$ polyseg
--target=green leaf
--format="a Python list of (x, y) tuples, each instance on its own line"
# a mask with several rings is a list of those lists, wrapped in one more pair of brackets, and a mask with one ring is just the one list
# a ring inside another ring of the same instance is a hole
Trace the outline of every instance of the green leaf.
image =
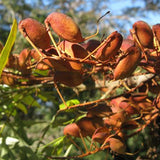
[[(66, 102), (67, 106), (71, 106), (80, 104), (79, 100), (77, 99), (71, 99), (73, 100), (69, 100)], [(59, 109), (63, 109), (67, 107), (63, 104), (65, 103), (63, 103), (59, 105)]]
[(35, 100), (37, 99), (35, 99), (30, 95), (26, 96), (22, 99), (22, 101), (23, 103), (30, 106), (31, 104), (31, 106), (40, 107), (39, 103)]
[(24, 114), (27, 114), (28, 112), (24, 104), (20, 103), (16, 106), (16, 107), (20, 109)]
[(2, 72), (8, 60), (8, 58), (14, 43), (16, 38), (17, 30), (17, 23), (16, 19), (14, 19), (12, 27), (6, 43), (0, 55), (0, 78), (2, 73)]
[(63, 142), (65, 138), (65, 136), (60, 136), (62, 137), (57, 137), (59, 138), (55, 139), (49, 143), (41, 147), (44, 148), (45, 148), (51, 145), (56, 148), (63, 143)]

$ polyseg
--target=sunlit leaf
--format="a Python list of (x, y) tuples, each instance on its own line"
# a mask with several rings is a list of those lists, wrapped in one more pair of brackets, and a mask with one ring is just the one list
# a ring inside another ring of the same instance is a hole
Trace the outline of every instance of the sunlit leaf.
[[(78, 99), (71, 99), (73, 100), (69, 100), (66, 102), (67, 106), (71, 106), (80, 104), (80, 103)], [(66, 106), (65, 107), (64, 103), (60, 104), (59, 107), (60, 109), (64, 109)]]
[(17, 30), (17, 23), (16, 19), (14, 19), (12, 27), (6, 43), (0, 55), (0, 77), (1, 75), (3, 70), (8, 60), (8, 58), (14, 43), (16, 38)]
[(22, 103), (26, 103), (24, 104), (31, 106), (40, 107), (39, 103), (30, 95), (26, 96), (25, 96), (22, 101), (24, 102)]
[(24, 104), (20, 103), (16, 106), (16, 107), (20, 109), (23, 113), (27, 114), (28, 112)]

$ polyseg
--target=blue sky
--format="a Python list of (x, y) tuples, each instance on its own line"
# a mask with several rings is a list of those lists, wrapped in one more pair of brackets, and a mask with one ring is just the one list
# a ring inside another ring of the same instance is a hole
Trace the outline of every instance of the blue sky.
[[(123, 10), (124, 10), (129, 7), (140, 7), (142, 11), (144, 7), (144, 1), (136, 0), (110, 0), (110, 2), (108, 2), (104, 0), (102, 0), (102, 10), (99, 11), (99, 14), (102, 15), (107, 11), (109, 10), (110, 11), (110, 15), (107, 15), (106, 18), (109, 22), (109, 18), (119, 16), (124, 16), (124, 19), (126, 15), (123, 15)], [(155, 24), (160, 23), (160, 17), (158, 12), (144, 11), (143, 13), (146, 17), (139, 16), (137, 15), (130, 17), (129, 16), (129, 21), (132, 23), (126, 23), (124, 27), (128, 30), (131, 28), (133, 23), (139, 20), (141, 20), (145, 21), (151, 26)], [(90, 10), (92, 5), (91, 1), (87, 0), (89, 1), (86, 0), (86, 4), (81, 4), (88, 10)], [(35, 1), (31, 0), (26, 0), (27, 3), (32, 3)], [(49, 0), (44, 0), (44, 2), (47, 6)], [(54, 8), (53, 9), (54, 11)]]
[[(107, 1), (103, 0), (102, 0), (104, 4), (104, 7), (106, 4), (107, 8), (103, 8), (104, 12), (107, 12), (105, 11), (110, 10), (112, 15), (121, 15), (123, 14), (123, 10), (127, 8), (128, 7), (137, 6), (139, 7), (140, 6), (143, 10), (144, 6), (144, 2), (139, 0), (110, 0), (109, 4)], [(158, 23), (160, 23), (160, 18), (159, 13), (153, 12), (149, 12), (149, 11), (143, 14), (146, 14), (146, 18), (142, 17), (130, 17), (133, 22), (137, 20), (144, 20), (151, 25)], [(86, 5), (83, 7), (86, 7), (90, 8), (90, 2), (92, 1), (88, 1)], [(32, 3), (35, 1), (31, 0), (26, 0), (27, 3)], [(46, 4), (47, 5), (50, 0), (44, 0), (44, 4)], [(103, 11), (100, 11), (101, 15), (102, 14), (101, 12)]]

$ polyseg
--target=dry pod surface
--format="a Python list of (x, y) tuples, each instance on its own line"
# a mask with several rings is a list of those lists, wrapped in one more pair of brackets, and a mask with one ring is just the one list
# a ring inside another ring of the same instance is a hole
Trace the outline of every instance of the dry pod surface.
[(153, 35), (151, 27), (145, 22), (143, 21), (138, 21), (134, 23), (133, 26), (134, 31), (141, 45), (145, 48), (153, 48)]
[[(78, 58), (82, 59), (86, 57), (88, 54), (87, 52), (80, 44), (67, 41), (63, 41), (58, 45), (60, 46), (58, 46), (61, 51), (66, 54), (72, 58)], [(71, 62), (69, 62), (72, 69), (76, 71), (80, 71), (82, 68), (82, 64), (80, 63), (69, 61)]]
[(50, 38), (46, 29), (45, 26), (36, 20), (31, 18), (27, 18), (25, 19), (21, 21), (20, 21), (18, 26), (19, 30), (25, 37), (28, 36), (29, 38), (34, 44), (36, 46), (39, 48), (44, 49), (46, 49), (50, 47)]
[(100, 41), (98, 40), (92, 39), (90, 40), (86, 43), (82, 44), (85, 49), (90, 52), (94, 51), (100, 44)]
[(81, 73), (77, 72), (70, 72), (60, 71), (56, 71), (54, 75), (54, 80), (57, 82), (61, 83), (70, 87), (74, 87), (80, 85), (83, 81)]
[(64, 135), (70, 135), (76, 137), (80, 137), (80, 129), (76, 123), (71, 123), (73, 124), (70, 124), (66, 126), (65, 126), (63, 131)]
[(77, 24), (76, 24), (72, 18), (62, 13), (56, 12), (54, 12), (49, 15), (48, 16), (45, 20), (45, 23), (47, 26), (50, 25), (54, 32), (62, 38), (69, 41), (74, 42), (81, 42), (85, 40), (82, 37), (80, 29)]
[(126, 145), (125, 144), (121, 139), (121, 138), (117, 136), (118, 137), (113, 137), (109, 139), (109, 142), (111, 150), (117, 153), (121, 154), (125, 154), (126, 149)]
[(117, 53), (121, 46), (123, 39), (122, 35), (118, 32), (116, 31), (112, 33), (107, 37), (106, 42), (106, 43), (99, 48), (95, 55), (96, 58), (103, 61), (108, 60), (110, 58), (111, 58)]
[(138, 48), (134, 47), (130, 47), (126, 52), (127, 55), (119, 61), (119, 62), (114, 71), (114, 78), (115, 80), (119, 79), (123, 79), (130, 76), (133, 72), (137, 66), (139, 62), (141, 55), (141, 54)]

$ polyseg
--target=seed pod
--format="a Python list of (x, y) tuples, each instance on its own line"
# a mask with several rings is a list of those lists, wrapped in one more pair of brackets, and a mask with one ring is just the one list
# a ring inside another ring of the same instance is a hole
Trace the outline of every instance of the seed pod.
[(128, 100), (124, 97), (119, 97), (112, 99), (110, 103), (112, 107), (111, 108), (113, 112), (114, 113), (124, 111), (128, 114), (131, 115), (137, 113), (137, 109), (133, 106), (135, 105), (130, 105), (132, 104), (128, 102), (130, 101)]
[(119, 62), (114, 71), (114, 78), (115, 80), (119, 79), (123, 79), (130, 76), (133, 72), (137, 66), (139, 62), (141, 55), (141, 54), (138, 48), (134, 47), (130, 47), (126, 52), (126, 57), (125, 57), (119, 61)]
[(31, 69), (27, 69), (28, 66), (31, 66), (31, 61), (30, 50), (28, 49), (23, 49), (19, 55), (18, 63), (19, 65), (18, 70), (21, 71), (22, 75), (27, 75), (31, 73)]
[(78, 25), (71, 19), (72, 18), (62, 13), (54, 12), (49, 15), (48, 16), (45, 20), (45, 22), (46, 26), (50, 25), (54, 32), (58, 35), (64, 39), (69, 41), (72, 42), (80, 42), (84, 41), (84, 37), (83, 39), (81, 33), (79, 26), (78, 28)]
[[(63, 59), (56, 59), (58, 60), (51, 58), (47, 58), (43, 59), (40, 63), (39, 61), (41, 57), (36, 51), (37, 50), (31, 50), (31, 54), (32, 58), (36, 61), (34, 62), (38, 62), (37, 67), (36, 65), (37, 69), (44, 70), (51, 68), (54, 70), (59, 71), (71, 71), (73, 70), (70, 65), (68, 61), (64, 61)], [(45, 50), (45, 54), (41, 52), (42, 57), (44, 55), (45, 57), (45, 55), (49, 56), (54, 55), (58, 56), (57, 51), (52, 47), (50, 48)]]
[[(65, 126), (63, 131), (64, 135), (70, 135), (76, 137), (80, 137), (80, 129), (76, 123), (71, 123), (73, 124), (70, 124), (66, 126)], [(83, 133), (82, 135), (84, 136)]]
[(123, 41), (120, 49), (124, 52), (126, 52), (128, 48), (131, 48), (129, 47), (134, 46), (134, 41), (130, 39), (124, 39)]
[(62, 71), (56, 71), (54, 77), (55, 82), (57, 82), (61, 83), (70, 87), (74, 87), (79, 85), (83, 82), (82, 75), (80, 72), (76, 72)]
[(108, 117), (104, 118), (104, 124), (107, 126), (112, 126), (118, 128), (120, 128), (123, 123), (128, 119), (128, 117), (125, 113), (125, 111), (120, 111), (122, 112), (118, 112)]
[(31, 62), (29, 61), (31, 57), (30, 56), (30, 50), (28, 49), (23, 49), (19, 55), (19, 65), (22, 69), (23, 68), (25, 67), (25, 69), (27, 65), (31, 65), (29, 63)]
[(19, 67), (19, 54), (10, 54), (8, 61), (5, 67), (14, 69), (18, 69)]
[(108, 115), (112, 112), (111, 111), (110, 107), (105, 104), (99, 104), (99, 105), (89, 108), (87, 108), (88, 112), (87, 113), (87, 117), (99, 117), (104, 118), (102, 117), (110, 116)]
[(2, 82), (2, 83), (7, 85), (11, 86), (15, 85), (15, 79), (13, 77), (5, 76), (7, 75), (3, 75), (1, 76)]
[(103, 143), (105, 140), (110, 134), (109, 129), (106, 127), (99, 127), (101, 128), (97, 128), (92, 136), (92, 140), (100, 143)]
[(141, 45), (145, 48), (153, 48), (153, 35), (152, 30), (148, 24), (146, 22), (142, 21), (138, 21), (133, 24), (133, 29)]
[(82, 132), (83, 133), (87, 136), (90, 136), (91, 137), (97, 128), (102, 127), (103, 125), (102, 119), (100, 118), (93, 117), (95, 118), (93, 118), (85, 117), (81, 119), (77, 122), (77, 124), (78, 126)]
[[(58, 45), (60, 46), (58, 46), (60, 50), (68, 55), (72, 58), (78, 58), (82, 59), (86, 57), (88, 54), (86, 50), (79, 44), (78, 43), (74, 43), (67, 41), (63, 41)], [(80, 71), (82, 68), (82, 64), (80, 63), (69, 61), (69, 63), (72, 69), (76, 71)]]
[(98, 40), (92, 39), (90, 40), (86, 43), (82, 44), (82, 45), (87, 51), (91, 52), (95, 50), (100, 44), (100, 41)]
[(152, 30), (155, 37), (156, 36), (157, 39), (160, 44), (160, 24), (156, 24), (152, 26)]
[(103, 61), (108, 60), (108, 59), (113, 57), (116, 53), (117, 55), (117, 53), (121, 46), (123, 39), (122, 35), (119, 32), (115, 31), (116, 32), (112, 32), (108, 37), (107, 36), (106, 43), (99, 48), (95, 55), (96, 58)]
[(23, 37), (28, 36), (30, 39), (34, 44), (36, 46), (39, 48), (44, 49), (46, 49), (50, 47), (50, 38), (46, 29), (45, 26), (36, 20), (31, 18), (27, 18), (21, 21), (20, 22), (18, 26), (18, 27), (20, 31), (20, 32), (25, 36)]
[(116, 136), (118, 137), (111, 137), (109, 140), (110, 147), (112, 151), (120, 154), (125, 154), (126, 149), (126, 145), (125, 144), (121, 138), (122, 137)]

